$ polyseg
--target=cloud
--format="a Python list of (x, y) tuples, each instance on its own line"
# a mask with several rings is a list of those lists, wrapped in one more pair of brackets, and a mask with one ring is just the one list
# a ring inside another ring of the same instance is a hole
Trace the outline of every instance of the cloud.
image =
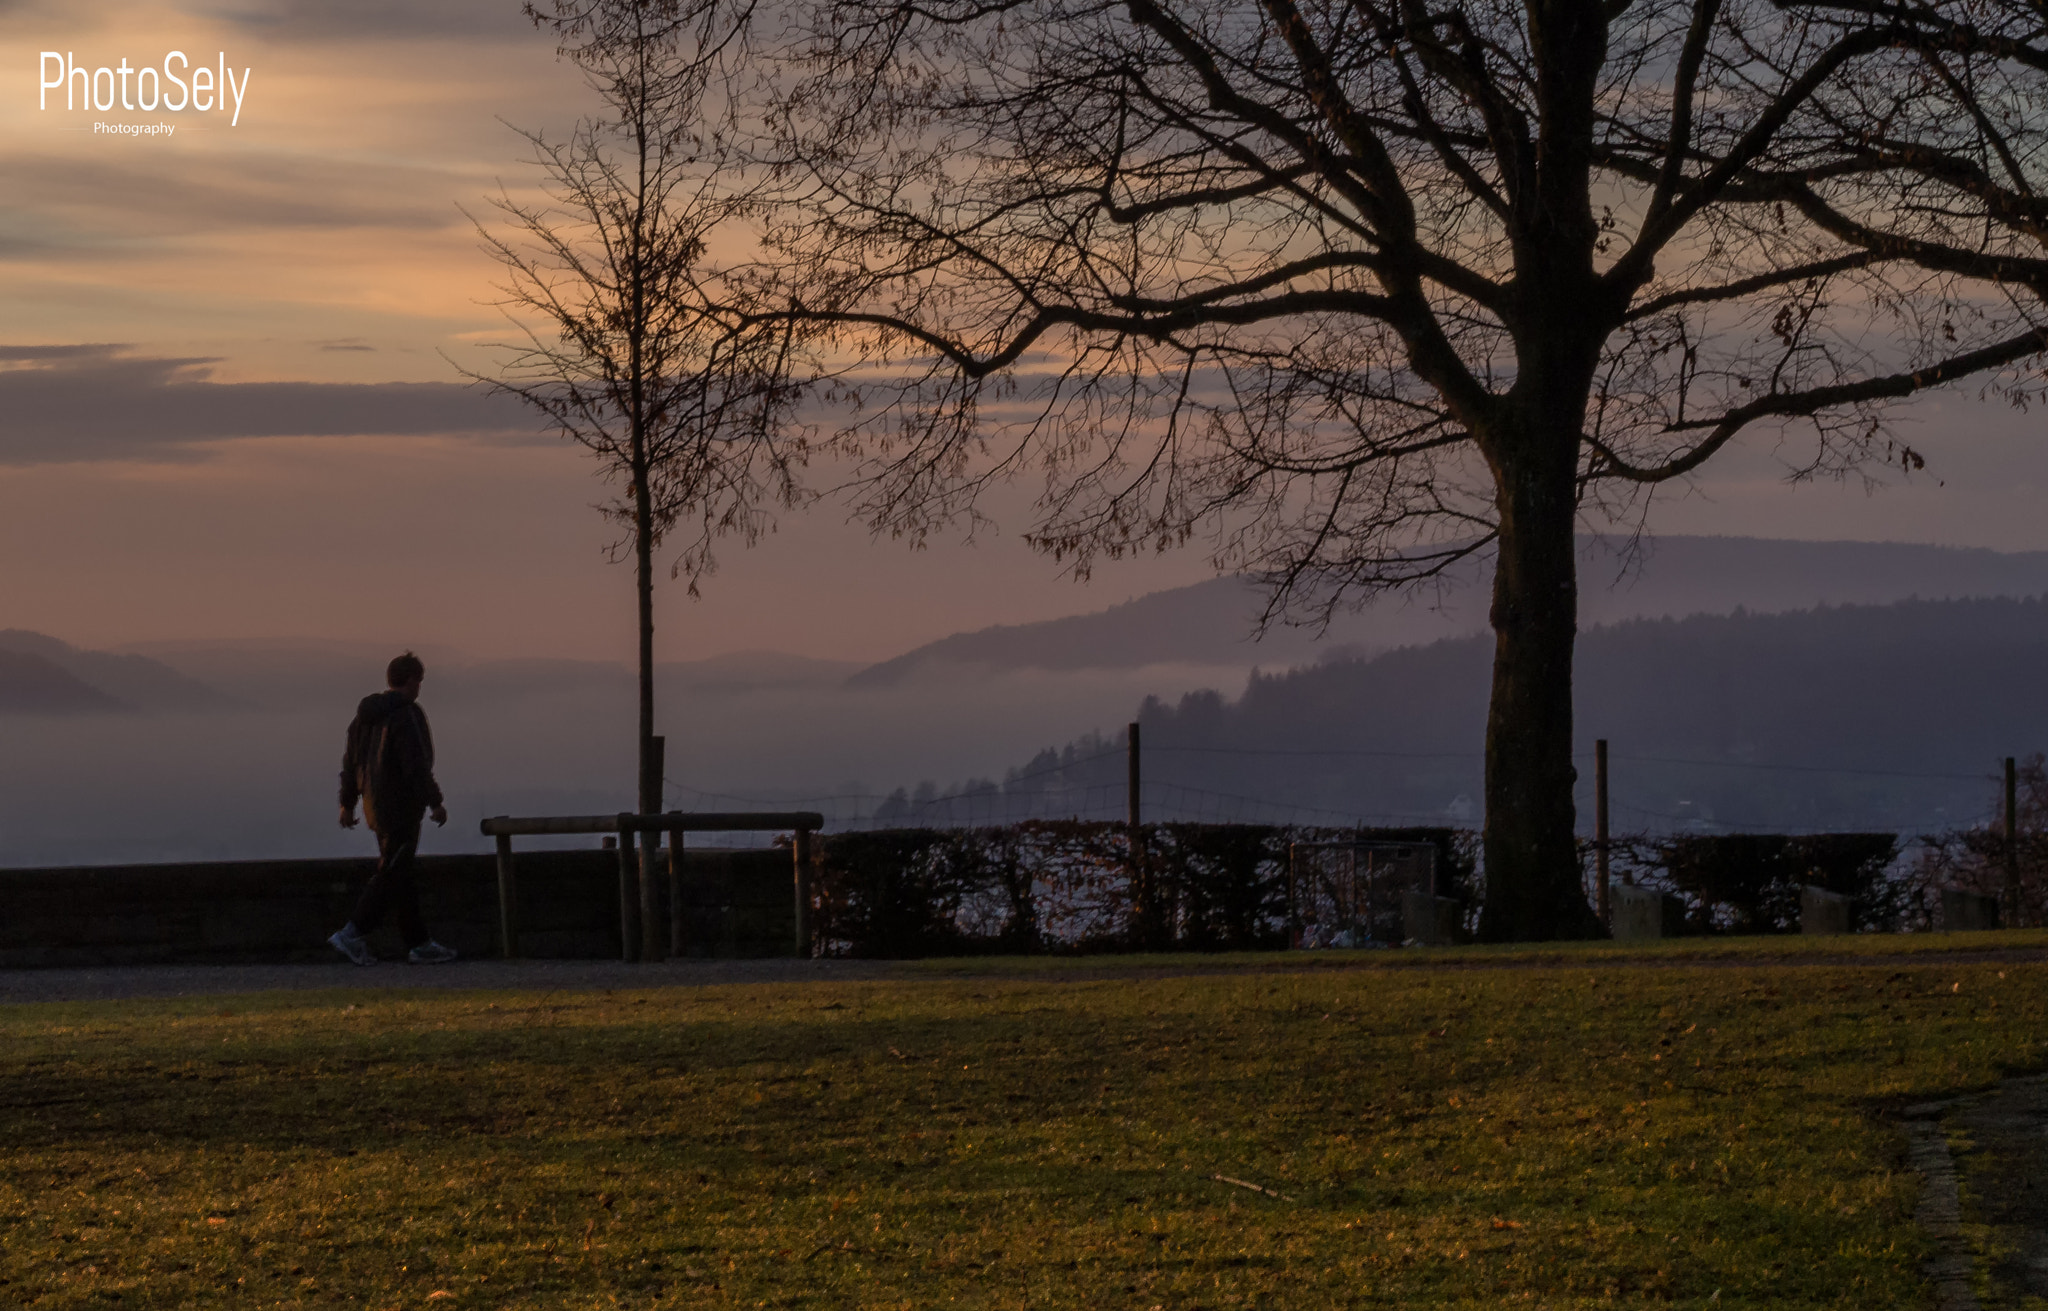
[(283, 156), (266, 158), (259, 169), (235, 159), (153, 156), (131, 149), (90, 157), (20, 154), (2, 159), (14, 198), (31, 197), (41, 231), (12, 238), (30, 256), (49, 246), (95, 244), (94, 237), (161, 239), (255, 229), (308, 231), (360, 228), (432, 232), (466, 224), (453, 201), (475, 189), (445, 170)]
[(128, 348), (122, 343), (85, 343), (83, 344), (18, 346), (0, 345), (0, 363), (59, 363), (106, 358)]
[(517, 4), (502, 0), (435, 0), (430, 4), (413, 0), (236, 0), (202, 10), (209, 16), (255, 36), (276, 40), (398, 40), (447, 37), (468, 42), (538, 38)]
[(512, 399), (454, 383), (343, 384), (302, 382), (216, 383), (209, 380), (212, 357), (130, 357), (114, 345), (0, 346), (0, 413), (8, 416), (0, 432), (0, 467), (115, 460), (186, 461), (204, 457), (200, 444), (236, 438), (338, 435), (463, 435), (532, 440), (540, 436), (536, 420)]

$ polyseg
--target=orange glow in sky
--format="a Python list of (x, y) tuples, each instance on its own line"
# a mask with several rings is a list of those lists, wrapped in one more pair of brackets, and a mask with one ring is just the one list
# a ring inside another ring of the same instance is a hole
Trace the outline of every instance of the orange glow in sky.
[[(280, 414), (271, 432), (171, 432), (148, 398), (177, 383), (453, 384), (489, 363), (481, 344), (504, 334), (491, 289), (496, 272), (461, 209), (481, 214), (498, 184), (527, 185), (519, 141), (505, 123), (558, 130), (589, 106), (582, 85), (508, 0), (330, 6), (240, 0), (233, 4), (29, 3), (0, 7), (0, 165), (8, 179), (0, 237), (0, 369), (53, 369), (46, 347), (119, 347), (67, 358), (70, 378), (99, 402), (90, 434), (52, 436), (48, 417), (0, 416), (0, 628), (29, 628), (85, 645), (214, 637), (362, 638), (496, 655), (630, 656), (630, 578), (604, 555), (612, 530), (591, 507), (607, 494), (586, 456), (549, 438), (421, 431), (354, 436), (313, 418)], [(697, 602), (666, 586), (657, 631), (665, 660), (760, 648), (852, 659), (880, 659), (955, 631), (1081, 612), (1209, 575), (1199, 550), (1104, 566), (1084, 589), (1020, 545), (1030, 487), (996, 506), (1000, 531), (915, 552), (870, 537), (831, 502), (784, 521), (759, 549), (730, 548)], [(1861, 486), (1786, 488), (1765, 439), (1722, 461), (1693, 494), (1676, 496), (1656, 525), (1671, 531), (1924, 541), (2014, 549), (2048, 548), (2041, 496), (2048, 465), (2037, 421), (1960, 397), (1924, 403), (1907, 429), (1941, 475), (1871, 496)], [(41, 108), (44, 51), (93, 67), (160, 65), (168, 50), (246, 70), (239, 115)], [(176, 122), (167, 136), (111, 136), (93, 123)], [(109, 389), (118, 377), (139, 399), (122, 411)]]

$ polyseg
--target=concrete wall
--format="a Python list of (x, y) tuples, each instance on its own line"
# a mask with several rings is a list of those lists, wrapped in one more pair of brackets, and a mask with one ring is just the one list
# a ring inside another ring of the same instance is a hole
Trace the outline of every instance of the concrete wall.
[(1610, 930), (1615, 941), (1653, 941), (1662, 938), (1662, 894), (1656, 890), (1615, 882), (1610, 887)]
[[(325, 960), (335, 955), (324, 939), (344, 922), (375, 864), (369, 859), (214, 862), (186, 864), (0, 870), (0, 967), (95, 965), (164, 962), (243, 962)], [(686, 851), (684, 896), (690, 955), (767, 956), (791, 953), (794, 915), (790, 854), (786, 851)], [(539, 958), (614, 958), (619, 954), (617, 854), (592, 850), (517, 853), (521, 955)], [(495, 955), (499, 951), (496, 858), (487, 854), (427, 856), (419, 860), (422, 911), (434, 937), (466, 955)], [(372, 941), (387, 958), (400, 952), (396, 932), (387, 926)]]
[(1800, 930), (1802, 934), (1832, 935), (1850, 933), (1852, 929), (1854, 898), (1811, 885), (1805, 885), (1801, 892)]
[(1406, 939), (1424, 945), (1452, 945), (1460, 939), (1462, 905), (1454, 899), (1433, 896), (1426, 891), (1418, 892), (1413, 891), (1402, 894), (1403, 928)]
[(1946, 888), (1941, 890), (1941, 926), (1944, 931), (1973, 931), (1997, 929), (2002, 925), (1998, 899), (1990, 895), (1961, 889)]

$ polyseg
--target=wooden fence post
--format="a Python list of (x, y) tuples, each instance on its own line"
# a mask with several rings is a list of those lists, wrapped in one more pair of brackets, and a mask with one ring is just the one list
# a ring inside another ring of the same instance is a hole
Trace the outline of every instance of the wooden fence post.
[(684, 898), (685, 836), (683, 829), (677, 828), (668, 832), (668, 887), (669, 891), (670, 957), (679, 959), (688, 956), (687, 927)]
[(663, 880), (659, 877), (662, 834), (660, 828), (649, 828), (641, 834), (639, 846), (638, 877), (640, 943), (639, 960), (656, 964), (666, 958), (668, 933), (662, 904)]
[(1302, 927), (1298, 895), (1297, 852), (1297, 843), (1290, 841), (1287, 848), (1287, 884), (1289, 947), (1295, 949), (1301, 948)]
[(639, 942), (637, 919), (638, 899), (636, 884), (637, 847), (633, 822), (635, 816), (629, 812), (621, 812), (617, 818), (617, 840), (621, 957), (627, 963), (637, 959)]
[(1160, 949), (1164, 917), (1157, 890), (1150, 881), (1143, 841), (1141, 802), (1141, 740), (1139, 722), (1130, 722), (1127, 727), (1127, 837), (1130, 881), (1133, 900), (1138, 913), (1137, 935), (1148, 950)]
[(496, 838), (496, 864), (499, 906), (499, 923), (502, 958), (510, 960), (518, 957), (518, 920), (512, 842), (510, 834), (498, 834)]
[(2021, 902), (2018, 864), (2018, 843), (2017, 786), (2015, 757), (2006, 757), (2004, 761), (2004, 867), (2007, 910), (2007, 927), (2020, 927)]
[(811, 956), (808, 925), (810, 892), (809, 877), (812, 835), (809, 829), (798, 827), (793, 832), (794, 940), (794, 955), (802, 960)]
[[(665, 938), (661, 908), (662, 885), (657, 875), (662, 834), (660, 828), (648, 828), (640, 835), (639, 850), (640, 959), (644, 962), (660, 962), (665, 956)], [(649, 738), (646, 762), (650, 773), (654, 796), (659, 797), (665, 776), (665, 736), (655, 735)]]
[(1610, 887), (1610, 856), (1608, 744), (1607, 739), (1597, 739), (1595, 745), (1595, 794), (1596, 828), (1595, 851), (1596, 856), (1598, 916), (1603, 925), (1611, 924)]
[(1140, 786), (1141, 782), (1140, 741), (1140, 725), (1134, 721), (1127, 726), (1127, 820), (1132, 837), (1134, 854), (1136, 840), (1141, 824)]

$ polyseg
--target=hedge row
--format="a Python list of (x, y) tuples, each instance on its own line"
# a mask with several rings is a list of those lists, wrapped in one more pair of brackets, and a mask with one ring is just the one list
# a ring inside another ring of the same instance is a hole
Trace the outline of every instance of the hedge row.
[(1472, 834), (1447, 828), (1339, 830), (1220, 824), (1144, 825), (1135, 861), (1125, 824), (1081, 821), (1033, 821), (1010, 826), (966, 829), (902, 829), (834, 834), (819, 842), (812, 876), (814, 953), (822, 955), (885, 958), (994, 953), (1011, 954), (1272, 949), (1289, 945), (1288, 846), (1292, 842), (1371, 841), (1425, 843), (1435, 846), (1440, 890), (1476, 904), (1476, 843)]
[(1807, 835), (1746, 834), (1623, 839), (1610, 845), (1613, 874), (1674, 893), (1685, 906), (1684, 931), (1693, 934), (1773, 934), (1799, 931), (1801, 888), (1811, 885), (1854, 898), (1854, 927), (1860, 931), (1892, 931), (1921, 926), (1912, 922), (1916, 901), (1898, 871), (1899, 835), (1884, 833), (1840, 833)]
[[(1798, 932), (1800, 888), (1809, 884), (1855, 898), (1853, 928), (1863, 932), (1906, 932), (1940, 929), (1940, 895), (1943, 888), (1963, 888), (2007, 899), (2009, 878), (2019, 886), (2019, 924), (2040, 925), (2048, 915), (2048, 833), (2021, 831), (2009, 855), (2004, 835), (1994, 830), (1968, 828), (1906, 839), (1887, 833), (1788, 835), (1745, 834), (1624, 839), (1611, 844), (1614, 873), (1674, 893), (1685, 906), (1685, 931), (1690, 933), (1759, 934)], [(1592, 844), (1584, 844), (1590, 866)]]
[[(834, 834), (814, 846), (812, 948), (819, 955), (883, 958), (953, 955), (1277, 949), (1301, 940), (1301, 905), (1289, 902), (1289, 843), (1397, 842), (1430, 844), (1436, 850), (1437, 892), (1460, 901), (1467, 930), (1475, 926), (1484, 892), (1477, 833), (1441, 827), (1340, 829), (1224, 824), (1163, 824), (1144, 827), (1137, 860), (1122, 823), (1036, 820), (1009, 826), (965, 829), (914, 828)], [(1767, 934), (1799, 931), (1800, 889), (1812, 884), (1854, 898), (1857, 931), (1911, 931), (1938, 927), (1939, 890), (1959, 886), (2000, 894), (2007, 884), (2005, 846), (1998, 835), (1969, 830), (1911, 840), (1887, 833), (1630, 837), (1610, 843), (1612, 876), (1671, 891), (1685, 907), (1684, 931), (1697, 934)], [(2016, 854), (2024, 923), (2041, 923), (2048, 901), (2048, 834), (2023, 834)], [(1372, 939), (1386, 943), (1400, 937), (1398, 888), (1378, 892), (1368, 919)], [(1582, 845), (1591, 900), (1592, 843)]]

